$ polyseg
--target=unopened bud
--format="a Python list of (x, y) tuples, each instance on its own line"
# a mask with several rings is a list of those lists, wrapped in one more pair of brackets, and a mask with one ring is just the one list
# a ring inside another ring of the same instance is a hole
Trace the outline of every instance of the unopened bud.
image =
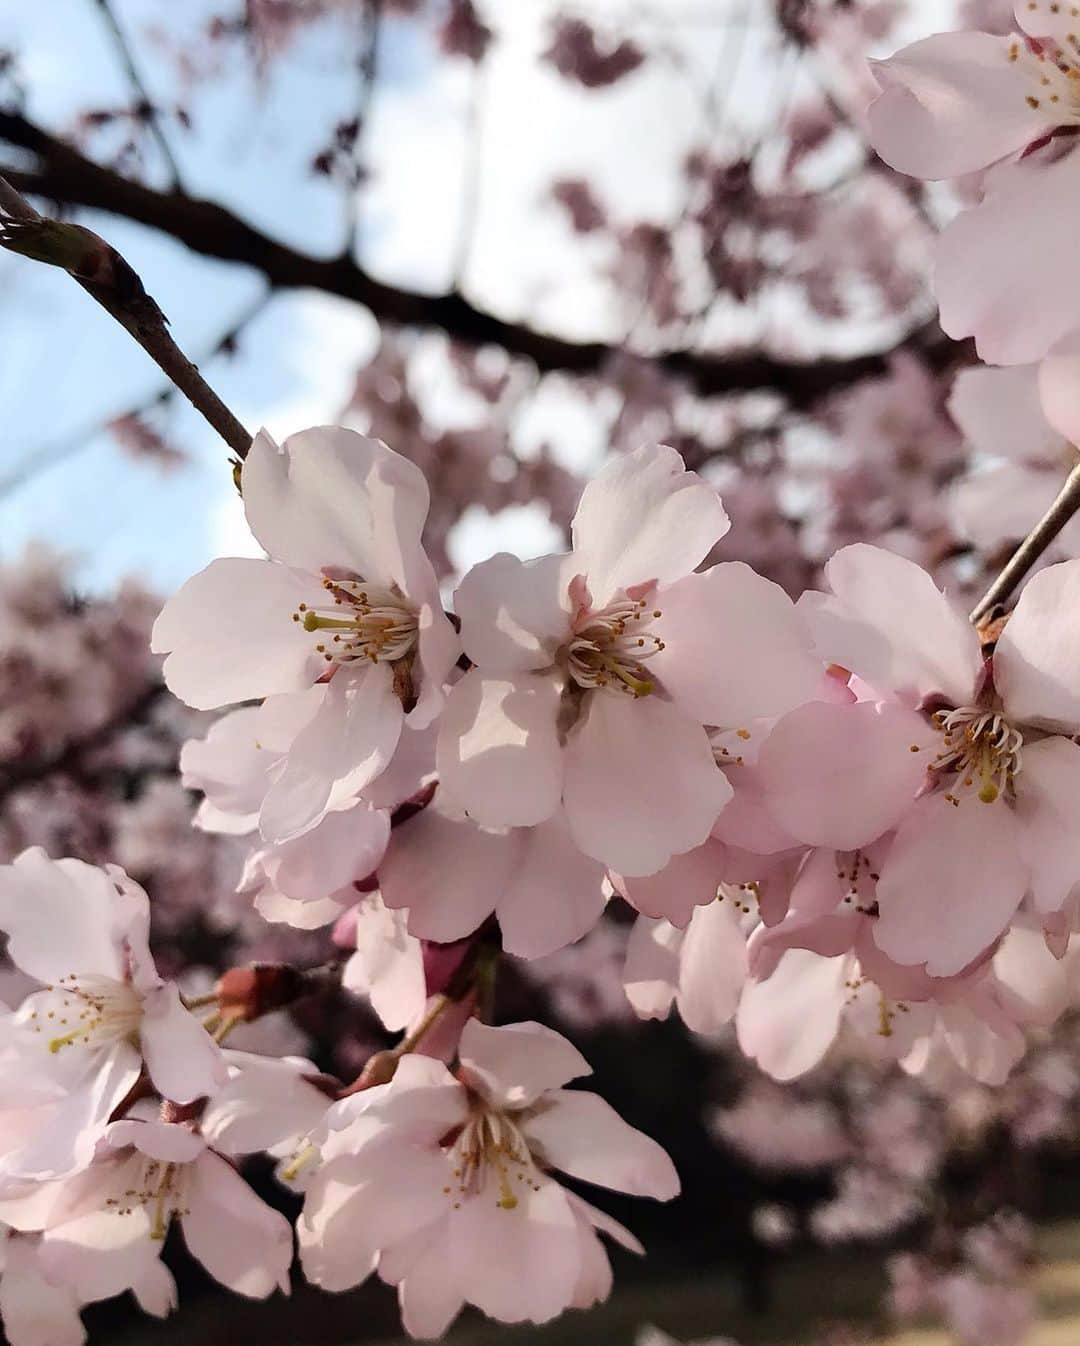
[(304, 972), (286, 964), (256, 964), (246, 967), (236, 967), (225, 972), (217, 984), (219, 1009), (224, 1016), (250, 1021), (272, 1012), (286, 1007), (302, 997), (310, 988)]

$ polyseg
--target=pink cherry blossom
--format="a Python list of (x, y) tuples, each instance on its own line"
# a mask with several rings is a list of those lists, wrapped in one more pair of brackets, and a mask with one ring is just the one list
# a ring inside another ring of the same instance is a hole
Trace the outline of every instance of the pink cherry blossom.
[(40, 849), (31, 849), (0, 871), (0, 928), (8, 935), (8, 953), (18, 969), (46, 986), (28, 996), (9, 1023), (9, 1044), (22, 1058), (31, 1060), (43, 1096), (49, 1081), (57, 1097), (22, 1145), (5, 1153), (0, 1170), (8, 1178), (48, 1178), (70, 1173), (87, 1160), (104, 1131), (112, 1111), (134, 1085), (144, 1065), (161, 1096), (185, 1104), (210, 1093), (225, 1080), (225, 1069), (217, 1046), (183, 1004), (177, 986), (159, 978), (148, 949), (149, 905), (146, 894), (117, 867), (107, 872), (74, 860), (50, 861)]
[(1080, 796), (1080, 749), (1070, 740), (1080, 727), (1080, 698), (1071, 691), (1075, 653), (1071, 622), (1080, 564), (1065, 561), (1030, 579), (989, 663), (984, 667), (977, 635), (919, 567), (871, 546), (852, 546), (836, 554), (825, 571), (833, 593), (805, 595), (802, 606), (823, 657), (852, 671), (863, 699), (847, 707), (810, 702), (779, 722), (761, 751), (760, 768), (767, 781), (770, 806), (787, 829), (806, 842), (854, 852), (895, 827), (897, 832), (881, 868), (873, 940), (896, 963), (923, 964), (932, 976), (955, 975), (982, 955), (1003, 934), (1028, 892), (1038, 912), (1060, 911), (1074, 884), (1078, 835), (1074, 803)]
[(678, 1179), (666, 1154), (651, 1140), (629, 1127), (599, 1096), (562, 1087), (590, 1070), (576, 1050), (562, 1037), (532, 1022), (491, 1029), (473, 1020), (461, 1035), (459, 1080), (437, 1062), (417, 1057), (403, 1058), (392, 1082), (346, 1099), (332, 1107), (321, 1142), (322, 1164), (309, 1186), (298, 1232), (305, 1272), (317, 1285), (340, 1290), (359, 1283), (375, 1269), (383, 1280), (398, 1287), (405, 1329), (413, 1336), (440, 1336), (467, 1302), (501, 1322), (547, 1321), (569, 1307), (587, 1307), (610, 1292), (610, 1270), (597, 1230), (640, 1252), (638, 1243), (616, 1223), (558, 1184), (548, 1169), (619, 1191), (666, 1200), (678, 1193)]
[(483, 826), (531, 826), (548, 821), (563, 807), (571, 834), (582, 851), (626, 876), (653, 874), (672, 857), (702, 844), (731, 792), (715, 765), (705, 726), (736, 728), (756, 717), (780, 713), (811, 695), (820, 673), (789, 602), (781, 590), (739, 563), (723, 563), (699, 575), (692, 572), (729, 526), (719, 498), (670, 448), (650, 446), (615, 459), (585, 488), (572, 526), (573, 552), (525, 563), (503, 553), (470, 570), (455, 595), (466, 651), (476, 666), (452, 691), (439, 733), (438, 764), (447, 802)]
[(220, 559), (195, 576), (166, 605), (154, 626), (152, 649), (168, 654), (164, 675), (173, 692), (201, 709), (277, 694), (304, 694), (310, 715), (289, 744), (261, 814), (267, 839), (284, 840), (308, 828), (323, 815), (336, 788), (355, 792), (375, 779), (393, 758), (405, 722), (412, 730), (426, 727), (442, 708), (443, 684), (458, 656), (457, 636), (442, 610), (435, 574), (420, 542), (430, 497), (420, 470), (382, 444), (344, 429), (322, 428), (291, 436), (280, 449), (265, 433), (258, 435), (244, 464), (241, 481), (249, 526), (271, 559)]
[(157, 1121), (153, 1106), (135, 1105), (124, 1119), (109, 1124), (104, 1145), (90, 1165), (73, 1175), (0, 1201), (0, 1216), (17, 1229), (41, 1232), (40, 1256), (45, 1273), (71, 1288), (82, 1301), (107, 1298), (137, 1284), (160, 1283), (162, 1296), (171, 1300), (175, 1294), (170, 1275), (159, 1261), (164, 1239), (174, 1218), (180, 1225), (189, 1251), (218, 1281), (238, 1294), (264, 1299), (276, 1289), (288, 1293), (288, 1269), (292, 1259), (292, 1233), (285, 1218), (262, 1202), (204, 1136), (185, 1124)]

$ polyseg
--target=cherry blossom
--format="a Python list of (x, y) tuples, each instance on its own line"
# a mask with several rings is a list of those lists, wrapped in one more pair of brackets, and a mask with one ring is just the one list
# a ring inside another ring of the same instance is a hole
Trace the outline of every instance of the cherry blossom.
[(794, 613), (783, 592), (740, 563), (722, 563), (699, 575), (693, 571), (729, 526), (719, 498), (670, 448), (648, 446), (614, 460), (585, 488), (572, 527), (573, 551), (525, 563), (503, 553), (473, 568), (455, 593), (465, 650), (476, 666), (452, 691), (439, 731), (438, 766), (447, 801), (484, 827), (533, 826), (551, 819), (563, 805), (570, 833), (582, 851), (625, 875), (647, 875), (704, 841), (731, 791), (714, 764), (705, 726), (735, 729), (751, 718), (780, 713), (810, 696), (820, 674)]
[[(417, 468), (380, 443), (344, 429), (319, 428), (291, 436), (280, 449), (264, 432), (255, 439), (240, 477), (248, 523), (271, 559), (220, 558), (190, 580), (165, 606), (154, 627), (152, 649), (168, 654), (164, 673), (170, 689), (190, 704), (204, 709), (260, 697), (289, 696), (302, 710), (302, 725), (288, 744), (261, 810), (262, 829), (269, 840), (286, 840), (322, 818), (336, 789), (354, 793), (374, 780), (392, 760), (405, 723), (411, 729), (424, 729), (442, 708), (443, 684), (459, 653), (455, 632), (443, 613), (434, 572), (420, 542), (429, 502), (427, 485)], [(243, 622), (236, 620), (237, 601), (243, 601)]]
[(82, 1301), (109, 1297), (138, 1285), (143, 1299), (152, 1285), (162, 1304), (171, 1306), (176, 1296), (171, 1276), (160, 1260), (163, 1243), (173, 1219), (179, 1223), (189, 1250), (217, 1280), (238, 1294), (263, 1299), (277, 1289), (288, 1293), (288, 1269), (292, 1259), (292, 1232), (284, 1217), (263, 1203), (207, 1139), (187, 1124), (159, 1121), (153, 1106), (136, 1104), (123, 1119), (109, 1124), (103, 1146), (91, 1164), (73, 1175), (0, 1201), (0, 1216), (16, 1229), (41, 1232), (40, 1257), (47, 1274), (72, 1287)]
[(39, 849), (30, 849), (0, 871), (0, 928), (8, 935), (8, 953), (18, 969), (45, 986), (29, 995), (5, 1025), (5, 1046), (30, 1071), (11, 1092), (40, 1100), (22, 1142), (6, 1152), (0, 1170), (5, 1178), (46, 1178), (66, 1175), (87, 1161), (108, 1123), (110, 1114), (134, 1085), (144, 1066), (162, 1096), (182, 1105), (210, 1093), (225, 1080), (225, 1070), (217, 1046), (184, 1005), (177, 986), (159, 978), (148, 949), (149, 905), (146, 894), (117, 867), (105, 872), (74, 859), (53, 862)]
[(862, 699), (848, 706), (811, 702), (781, 719), (760, 753), (770, 808), (785, 827), (806, 843), (855, 852), (897, 828), (877, 881), (874, 942), (898, 964), (923, 964), (934, 977), (958, 973), (987, 951), (1006, 928), (1029, 892), (1034, 909), (1046, 914), (1061, 910), (1074, 884), (1077, 830), (1072, 805), (1080, 779), (1080, 749), (1070, 740), (1080, 726), (1080, 703), (1071, 690), (1073, 660), (1070, 621), (1080, 564), (1071, 561), (1050, 567), (1031, 579), (985, 667), (976, 633), (916, 565), (873, 547), (858, 545), (839, 551), (826, 568), (832, 594), (807, 594), (801, 605), (822, 657), (853, 672)]
[(318, 1285), (339, 1290), (358, 1284), (374, 1271), (398, 1289), (405, 1327), (414, 1336), (439, 1336), (467, 1302), (501, 1322), (547, 1321), (569, 1307), (586, 1307), (609, 1294), (611, 1273), (597, 1230), (640, 1252), (632, 1235), (560, 1185), (548, 1172), (555, 1167), (573, 1177), (625, 1192), (667, 1201), (679, 1190), (671, 1161), (656, 1143), (626, 1125), (600, 1097), (563, 1087), (590, 1069), (566, 1039), (531, 1022), (492, 1029), (473, 1019), (461, 1035), (459, 1080), (437, 1062), (413, 1056), (402, 1059), (392, 1082), (344, 1100), (331, 1109), (321, 1141), (322, 1163), (308, 1190), (298, 1233), (306, 1275)]

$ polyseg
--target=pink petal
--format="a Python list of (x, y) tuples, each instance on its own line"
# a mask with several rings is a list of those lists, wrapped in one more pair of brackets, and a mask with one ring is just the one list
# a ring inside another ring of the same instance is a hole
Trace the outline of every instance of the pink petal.
[(733, 790), (716, 766), (705, 731), (674, 707), (653, 696), (638, 698), (600, 691), (587, 695), (585, 715), (567, 741), (564, 758), (564, 804), (572, 833), (581, 849), (627, 877), (656, 873), (673, 856), (702, 845)]
[(419, 941), (406, 930), (406, 913), (387, 909), (378, 893), (363, 901), (357, 911), (355, 946), (358, 951), (348, 961), (341, 982), (349, 990), (369, 997), (374, 1010), (388, 1031), (403, 1031), (422, 1013), (426, 1002), (426, 991), (423, 955)]
[(227, 1080), (227, 1072), (220, 1049), (201, 1024), (182, 1004), (179, 991), (174, 983), (168, 983), (144, 995), (142, 1022), (140, 1032), (142, 1051), (151, 1080), (162, 1097), (179, 1104), (188, 1104), (214, 1093)]
[(305, 901), (318, 901), (347, 888), (355, 881), (367, 878), (375, 872), (385, 852), (390, 834), (389, 816), (385, 811), (369, 808), (362, 800), (352, 806), (330, 811), (315, 828), (299, 837), (281, 844), (272, 855), (271, 878), (276, 889), (290, 897)]
[(147, 1157), (167, 1163), (190, 1163), (206, 1150), (206, 1141), (184, 1125), (150, 1120), (122, 1119), (110, 1124), (106, 1138), (114, 1149), (134, 1148)]
[(970, 701), (982, 664), (978, 639), (963, 615), (954, 608), (929, 575), (911, 560), (861, 542), (837, 551), (824, 569), (833, 595), (805, 593), (799, 604), (814, 634), (818, 652), (825, 659), (853, 672), (880, 693), (892, 691), (916, 702), (933, 693), (943, 694), (956, 705)]
[(1080, 661), (1080, 559), (1048, 567), (1029, 579), (996, 647), (993, 662), (995, 688), (1000, 695), (1007, 715), (1015, 723), (1032, 723), (1051, 730), (1060, 729), (1071, 736), (1080, 730), (1080, 684), (1076, 678)]
[(812, 641), (786, 592), (741, 562), (726, 562), (700, 574), (689, 575), (657, 593), (655, 602), (663, 615), (649, 627), (665, 642), (665, 648), (649, 658), (647, 670), (658, 678), (663, 689), (689, 717), (707, 725), (732, 728), (748, 725), (753, 719), (778, 716), (817, 695), (822, 676), (821, 662), (812, 654)]
[(897, 703), (864, 702), (843, 706), (814, 701), (796, 710), (778, 722), (759, 754), (758, 772), (769, 808), (783, 827), (804, 843), (846, 852), (867, 845), (896, 824), (912, 803), (924, 779), (929, 753), (925, 750), (932, 738), (924, 719)]
[(1077, 391), (1077, 383), (1080, 376), (1080, 335), (1074, 333), (1054, 345), (1039, 367), (1039, 391), (1046, 418), (1050, 425), (1071, 444), (1080, 440), (1080, 395)]
[(273, 558), (319, 575), (324, 568), (346, 568), (366, 580), (397, 584), (404, 594), (418, 599), (425, 580), (421, 535), (429, 505), (428, 487), (420, 469), (378, 441), (341, 427), (319, 427), (291, 435), (279, 449), (265, 432), (256, 437), (242, 471), (243, 498), (248, 521), (258, 541)]
[(252, 1298), (267, 1298), (276, 1288), (288, 1294), (293, 1248), (292, 1228), (284, 1216), (264, 1203), (226, 1161), (207, 1151), (191, 1166), (186, 1208), (181, 1219), (184, 1239), (190, 1252), (217, 1281), (236, 1293)]
[(1015, 0), (1014, 10), (1016, 23), (1021, 30), (1034, 37), (1051, 38), (1070, 47), (1075, 45), (1068, 39), (1080, 37), (1075, 6), (1062, 0)]
[(1046, 467), (1030, 467), (1012, 462), (1000, 466), (974, 472), (958, 481), (952, 492), (953, 510), (960, 535), (969, 539), (980, 549), (991, 551), (1010, 541), (1014, 543), (1025, 536), (1035, 521), (1041, 518), (1060, 488), (1062, 478), (1059, 471)]
[(562, 809), (547, 821), (520, 833), (520, 854), (514, 872), (507, 882), (496, 908), (505, 951), (522, 958), (539, 958), (575, 942), (592, 929), (603, 913), (606, 900), (604, 892), (605, 867), (581, 852), (571, 835)]
[(1080, 747), (1070, 739), (1055, 736), (1024, 746), (1022, 770), (1016, 779), (1016, 814), (1021, 826), (1020, 846), (1031, 870), (1031, 894), (1037, 912), (1048, 913), (1061, 909), (1080, 878)]
[(423, 1231), (413, 1239), (423, 1249), (412, 1257), (408, 1270), (402, 1276), (392, 1278), (385, 1273), (389, 1259), (384, 1256), (380, 1262), (380, 1275), (399, 1286), (399, 1299), (404, 1329), (413, 1337), (432, 1339), (441, 1337), (463, 1308), (464, 1300), (452, 1260), (445, 1256), (442, 1242)]
[(461, 637), (468, 657), (488, 673), (504, 673), (548, 667), (558, 646), (566, 640), (570, 629), (570, 602), (568, 592), (568, 557), (553, 555), (524, 563), (509, 553), (499, 553), (470, 569), (455, 592), (455, 609), (462, 622)]
[(320, 603), (323, 591), (316, 577), (260, 559), (226, 558), (216, 560), (185, 583), (164, 606), (152, 629), (151, 651), (167, 654), (162, 673), (171, 692), (189, 705), (203, 710), (278, 693), (297, 691), (311, 685), (322, 671), (314, 645), (317, 639), (292, 618), (300, 603)]
[(980, 365), (964, 367), (956, 376), (948, 401), (948, 410), (966, 440), (976, 452), (1005, 460), (1033, 463), (1064, 462), (1067, 446), (1066, 440), (1048, 424), (1040, 398), (1038, 366), (1021, 364), (1013, 367), (992, 367)]
[(1048, 99), (1032, 109), (1026, 99), (1036, 90), (1041, 73), (1035, 56), (1013, 37), (977, 32), (939, 33), (909, 45), (887, 60), (871, 63), (882, 92), (869, 109), (871, 143), (883, 159), (898, 171), (923, 179), (944, 179), (967, 175), (1025, 147), (1064, 120)]
[(546, 1092), (560, 1088), (571, 1080), (591, 1074), (591, 1067), (572, 1044), (559, 1034), (536, 1022), (525, 1022), (494, 1028), (472, 1018), (462, 1033), (459, 1056), (472, 1084), (481, 1088), (486, 1097), (499, 1106), (516, 1110), (527, 1108)]
[(480, 826), (531, 826), (551, 817), (559, 805), (562, 791), (562, 751), (557, 728), (562, 682), (556, 675), (521, 672), (506, 678), (489, 677), (479, 668), (467, 673), (452, 691), (440, 723), (437, 758), (444, 803), (450, 808), (463, 811)]
[(531, 1143), (537, 1143), (550, 1165), (575, 1178), (624, 1193), (666, 1201), (678, 1195), (680, 1188), (679, 1178), (669, 1156), (654, 1140), (627, 1124), (603, 1098), (585, 1091), (558, 1089), (545, 1098), (540, 1108), (523, 1123), (523, 1133)]
[[(19, 970), (42, 982), (56, 982), (73, 974), (98, 974), (121, 982), (125, 976), (124, 942), (128, 933), (121, 919), (126, 908), (117, 893), (116, 886), (105, 871), (78, 860), (52, 861), (39, 846), (24, 850), (12, 864), (0, 866), (0, 928), (8, 937), (7, 955)], [(142, 890), (132, 885), (141, 898), (142, 925), (148, 921), (148, 900)]]
[(445, 699), (445, 686), (461, 654), (461, 646), (458, 634), (441, 607), (433, 572), (432, 587), (436, 602), (425, 603), (421, 608), (418, 617), (418, 636), (417, 657), (412, 668), (416, 703), (408, 713), (408, 723), (414, 731), (422, 730), (434, 723), (442, 709)]
[(733, 904), (729, 899), (700, 907), (695, 911), (687, 928), (681, 952), (679, 987), (677, 999), (680, 1016), (691, 1031), (703, 1034), (716, 1033), (735, 1016), (747, 975), (746, 939)]
[(647, 1019), (662, 1019), (667, 1017), (679, 986), (680, 972), (680, 953), (686, 933), (667, 921), (638, 916), (632, 929), (628, 943), (623, 978), (627, 997), (639, 1017)]
[(699, 906), (714, 902), (720, 882), (724, 879), (729, 850), (723, 843), (710, 838), (703, 845), (681, 855), (674, 856), (664, 868), (652, 875), (627, 879), (619, 874), (612, 874), (612, 883), (623, 898), (646, 916), (665, 918), (680, 927), (685, 926)]
[(258, 813), (269, 782), (267, 772), (277, 759), (258, 739), (259, 707), (245, 707), (227, 713), (214, 722), (203, 739), (188, 739), (183, 745), (180, 756), (181, 781), (185, 788), (202, 791), (207, 797), (200, 808), (198, 824), (208, 830), (242, 834), (253, 830), (258, 821)]
[(775, 971), (767, 980), (746, 985), (736, 1019), (738, 1042), (743, 1052), (775, 1079), (786, 1082), (807, 1072), (822, 1060), (837, 1035), (847, 994), (848, 960), (841, 958), (824, 958), (806, 950), (792, 949), (785, 953)]
[(13, 1239), (7, 1244), (4, 1273), (0, 1280), (0, 1311), (7, 1340), (22, 1346), (84, 1346), (87, 1336), (79, 1316), (81, 1304), (72, 1287), (56, 1283), (46, 1276), (35, 1246), (30, 1240)]
[(393, 674), (389, 663), (376, 663), (357, 668), (342, 668), (329, 683), (322, 703), (309, 724), (298, 733), (290, 748), (284, 770), (268, 791), (261, 815), (261, 830), (267, 841), (285, 841), (303, 832), (323, 818), (334, 791), (353, 794), (375, 779), (392, 758), (402, 730), (402, 709), (393, 685)]
[(501, 1193), (496, 1172), (488, 1165), (484, 1186), (451, 1215), (448, 1246), (443, 1253), (454, 1261), (465, 1299), (499, 1322), (546, 1322), (571, 1305), (580, 1270), (579, 1240), (576, 1219), (565, 1192), (557, 1183), (541, 1178), (537, 1190), (525, 1183), (515, 1190), (517, 1205), (512, 1211), (499, 1208)]
[(420, 938), (445, 943), (468, 936), (491, 914), (506, 890), (520, 858), (520, 834), (487, 832), (470, 823), (447, 816), (431, 805), (394, 831), (379, 876), (383, 898), (390, 908), (408, 908), (410, 932)]
[(1076, 309), (1069, 286), (1060, 283), (1074, 265), (1075, 241), (1080, 223), (1080, 156), (1071, 153), (1054, 159), (1038, 154), (996, 169), (988, 178), (983, 202), (954, 219), (938, 240), (935, 287), (944, 330), (955, 339), (974, 335), (979, 356), (989, 363), (1011, 365), (1037, 362), (1060, 340), (1076, 330)]
[(877, 889), (880, 914), (874, 929), (874, 941), (887, 956), (902, 964), (924, 964), (929, 975), (945, 977), (958, 973), (982, 954), (1004, 932), (1024, 896), (1030, 874), (1020, 852), (1021, 835), (1014, 814), (1004, 800), (989, 805), (969, 796), (955, 808), (937, 793), (921, 800), (898, 830), (883, 867)]
[(614, 458), (585, 486), (572, 526), (575, 568), (586, 576), (594, 608), (606, 606), (618, 591), (651, 581), (666, 585), (690, 573), (731, 526), (716, 491), (693, 472), (687, 472), (679, 453), (665, 446), (650, 445)]

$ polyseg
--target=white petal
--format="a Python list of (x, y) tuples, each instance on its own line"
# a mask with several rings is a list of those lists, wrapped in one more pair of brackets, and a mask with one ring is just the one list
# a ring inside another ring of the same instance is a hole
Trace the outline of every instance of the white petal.
[(617, 591), (652, 581), (666, 585), (690, 573), (731, 526), (716, 490), (686, 468), (678, 452), (665, 446), (650, 445), (614, 458), (585, 486), (572, 526), (574, 568), (585, 575), (594, 608), (606, 605)]
[(680, 1181), (669, 1156), (654, 1140), (627, 1124), (602, 1097), (583, 1091), (560, 1089), (545, 1097), (539, 1110), (526, 1120), (522, 1130), (530, 1142), (538, 1144), (547, 1161), (570, 1176), (631, 1195), (648, 1196), (665, 1202), (679, 1194)]
[(562, 754), (557, 727), (562, 681), (558, 676), (523, 672), (504, 678), (489, 677), (478, 668), (466, 674), (451, 693), (441, 719), (437, 755), (443, 802), (448, 808), (462, 811), (482, 827), (531, 826), (550, 818), (559, 805), (562, 788)]
[(470, 569), (455, 592), (455, 609), (462, 622), (462, 641), (469, 658), (487, 673), (505, 673), (548, 667), (556, 649), (567, 638), (570, 628), (570, 602), (568, 592), (568, 557), (552, 555), (525, 563), (509, 553), (499, 553)]
[(163, 1097), (179, 1104), (187, 1104), (211, 1094), (225, 1082), (227, 1074), (220, 1049), (201, 1024), (184, 1006), (176, 983), (168, 983), (144, 996), (144, 1015), (141, 1027), (141, 1041), (145, 1062), (153, 1083)]
[(995, 687), (1001, 697), (1007, 715), (1016, 723), (1033, 723), (1047, 729), (1060, 729), (1072, 736), (1080, 730), (1080, 682), (1076, 673), (1080, 665), (1080, 559), (1050, 566), (1029, 579), (995, 649), (993, 661)]
[(186, 1195), (187, 1205), (181, 1219), (185, 1243), (191, 1253), (217, 1281), (240, 1295), (264, 1299), (276, 1289), (288, 1294), (293, 1247), (292, 1229), (285, 1217), (268, 1207), (226, 1161), (208, 1150), (189, 1169)]
[(649, 626), (666, 647), (650, 657), (647, 667), (670, 697), (692, 718), (711, 726), (738, 728), (758, 718), (775, 717), (816, 696), (824, 671), (813, 653), (811, 637), (786, 592), (741, 562), (727, 562), (684, 578), (656, 593), (654, 602), (663, 615)]
[(280, 450), (264, 432), (256, 437), (242, 472), (243, 497), (249, 524), (262, 546), (276, 559), (318, 574), (325, 568), (348, 568), (364, 579), (396, 583), (405, 595), (415, 594), (416, 569), (422, 564), (421, 535), (429, 505), (428, 487), (420, 469), (376, 440), (340, 427), (318, 427), (289, 436)]
[(587, 1061), (564, 1037), (539, 1023), (527, 1022), (494, 1028), (472, 1018), (462, 1033), (459, 1053), (462, 1066), (493, 1102), (515, 1110), (527, 1107), (548, 1090), (558, 1089), (569, 1081), (592, 1073)]
[(324, 594), (319, 580), (314, 576), (260, 559), (226, 558), (216, 560), (186, 582), (164, 606), (152, 629), (151, 648), (154, 653), (168, 653), (163, 670), (168, 689), (189, 705), (203, 710), (278, 693), (297, 691), (311, 685), (322, 671), (314, 646), (317, 638), (304, 630), (302, 623), (292, 619), (300, 603), (319, 604)]
[(650, 874), (660, 870), (673, 856), (693, 849), (704, 842), (733, 789), (716, 766), (705, 730), (673, 706), (652, 695), (638, 699), (598, 690), (587, 695), (586, 712), (567, 742), (564, 757), (564, 804), (572, 833), (581, 849), (626, 877)]

